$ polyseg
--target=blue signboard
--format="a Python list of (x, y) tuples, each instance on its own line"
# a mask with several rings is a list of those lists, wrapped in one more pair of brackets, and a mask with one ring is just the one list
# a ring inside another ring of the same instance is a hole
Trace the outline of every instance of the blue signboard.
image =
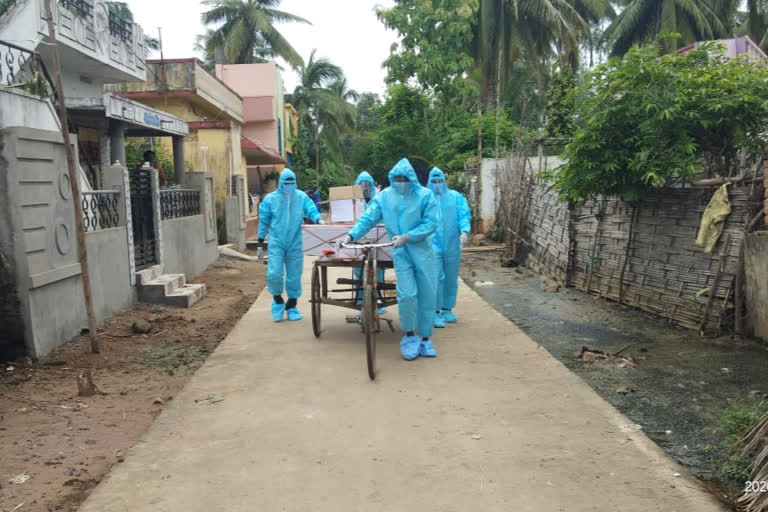
[(152, 126), (161, 127), (161, 121), (160, 117), (156, 115), (149, 112), (145, 112), (144, 115), (144, 122), (148, 125)]

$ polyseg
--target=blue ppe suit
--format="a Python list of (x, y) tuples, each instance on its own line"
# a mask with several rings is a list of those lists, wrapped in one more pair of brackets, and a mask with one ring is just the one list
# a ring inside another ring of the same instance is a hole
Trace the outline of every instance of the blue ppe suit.
[[(322, 218), (314, 203), (303, 191), (297, 190), (295, 183), (295, 174), (287, 168), (281, 172), (277, 190), (267, 195), (259, 207), (259, 222), (258, 239), (264, 239), (269, 232), (267, 280), (269, 293), (273, 295), (282, 295), (284, 286), (289, 299), (297, 299), (302, 295), (301, 280), (303, 268), (302, 236), (301, 226), (305, 217), (317, 224)], [(285, 180), (293, 178), (293, 184), (286, 185)]]
[[(441, 225), (433, 239), (435, 251), (442, 264), (442, 277), (438, 287), (437, 308), (449, 310), (455, 308), (458, 289), (458, 280), (461, 257), (460, 234), (471, 232), (471, 212), (466, 198), (458, 192), (447, 187), (446, 179), (444, 174), (439, 168), (433, 168), (430, 173), (428, 185), (436, 197), (440, 205), (441, 216)], [(433, 179), (441, 180), (441, 183), (433, 183)]]
[[(434, 194), (419, 184), (415, 171), (407, 159), (401, 159), (389, 173), (390, 187), (377, 194), (371, 201), (363, 215), (348, 234), (354, 241), (363, 236), (378, 223), (383, 222), (390, 238), (406, 234), (410, 237), (406, 245), (392, 250), (397, 282), (397, 292), (400, 324), (403, 331), (417, 331), (424, 338), (432, 337), (437, 291), (437, 267), (433, 250), (431, 236), (439, 225), (439, 207)], [(408, 179), (408, 183), (395, 183), (396, 176), (403, 176)]]
[[(369, 186), (370, 196), (366, 202), (366, 210), (376, 195), (375, 182), (370, 174), (363, 170), (358, 176), (355, 182), (356, 185), (362, 185), (366, 182)], [(385, 269), (380, 267), (377, 271), (377, 279), (380, 283), (384, 282), (385, 276)], [(355, 280), (361, 280), (362, 270), (360, 267), (353, 270)], [(358, 295), (358, 303), (362, 303), (362, 299), (359, 292)]]

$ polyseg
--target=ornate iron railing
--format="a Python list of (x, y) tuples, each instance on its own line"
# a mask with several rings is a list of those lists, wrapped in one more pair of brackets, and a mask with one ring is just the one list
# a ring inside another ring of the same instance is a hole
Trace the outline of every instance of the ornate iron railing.
[(86, 191), (82, 192), (82, 205), (84, 221), (84, 231), (89, 232), (116, 227), (118, 226), (120, 220), (119, 207), (119, 202), (120, 190), (97, 190), (95, 191)]
[(87, 0), (59, 0), (59, 4), (64, 7), (77, 16), (82, 18), (86, 18), (92, 14), (93, 8), (92, 3)]
[(130, 42), (133, 37), (133, 27), (131, 22), (125, 20), (114, 14), (110, 13), (109, 18), (109, 30), (110, 34), (118, 38), (124, 42)]
[(51, 98), (56, 101), (55, 87), (39, 54), (16, 45), (0, 40), (0, 85), (10, 87), (18, 88), (44, 99)]
[(165, 189), (160, 191), (160, 199), (161, 219), (164, 220), (197, 215), (201, 214), (200, 201), (200, 191), (196, 189)]
[(10, 8), (16, 4), (18, 0), (0, 0), (0, 17), (4, 15), (6, 12), (10, 10)]

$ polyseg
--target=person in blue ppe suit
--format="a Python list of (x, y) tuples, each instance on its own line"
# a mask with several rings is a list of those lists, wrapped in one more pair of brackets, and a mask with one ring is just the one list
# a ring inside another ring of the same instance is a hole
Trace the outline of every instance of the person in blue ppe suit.
[(437, 300), (437, 312), (435, 318), (435, 327), (444, 327), (446, 323), (456, 323), (457, 319), (452, 310), (456, 304), (458, 288), (458, 279), (461, 260), (461, 249), (467, 244), (471, 227), (471, 212), (466, 198), (458, 192), (447, 187), (445, 175), (441, 170), (435, 167), (430, 171), (428, 186), (437, 198), (440, 205), (441, 217), (441, 226), (433, 240), (441, 267), (442, 278), (439, 282)]
[(433, 357), (437, 355), (432, 341), (433, 323), (436, 299), (437, 268), (435, 262), (431, 238), (439, 224), (439, 208), (435, 195), (419, 183), (415, 172), (408, 159), (401, 159), (389, 173), (390, 187), (382, 191), (375, 196), (362, 216), (342, 242), (347, 244), (365, 235), (378, 223), (382, 221), (393, 243), (393, 258), (397, 281), (398, 307), (401, 327), (406, 333), (400, 344), (402, 358), (412, 360), (420, 356)]
[[(355, 184), (360, 186), (363, 192), (366, 208), (366, 210), (377, 193), (373, 177), (366, 171), (362, 171), (358, 176), (355, 182)], [(383, 283), (385, 278), (385, 269), (380, 267), (377, 271), (377, 279), (379, 283)], [(361, 280), (362, 270), (363, 269), (357, 268), (353, 271), (355, 280)], [(379, 308), (379, 314), (382, 314), (386, 313), (386, 308)], [(362, 303), (362, 299), (358, 292), (358, 304)], [(361, 314), (358, 315), (358, 321), (361, 318)]]
[[(286, 168), (281, 172), (277, 190), (267, 195), (260, 204), (258, 238), (260, 245), (256, 252), (262, 262), (264, 257), (263, 241), (269, 232), (267, 281), (269, 291), (273, 296), (272, 315), (275, 322), (282, 321), (285, 313), (290, 321), (302, 320), (303, 316), (297, 309), (297, 302), (302, 293), (301, 282), (303, 267), (303, 259), (301, 225), (305, 217), (317, 224), (325, 224), (313, 201), (303, 191), (297, 190), (296, 176), (291, 170)], [(287, 304), (282, 298), (284, 288), (288, 296)]]

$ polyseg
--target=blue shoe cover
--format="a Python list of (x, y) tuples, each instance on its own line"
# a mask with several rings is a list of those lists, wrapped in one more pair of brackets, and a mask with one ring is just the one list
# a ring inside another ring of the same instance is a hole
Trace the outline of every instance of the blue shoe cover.
[(290, 321), (298, 321), (302, 319), (303, 319), (303, 315), (296, 308), (292, 308), (292, 309), (287, 310), (287, 314), (289, 322)]
[(418, 336), (406, 336), (402, 338), (400, 344), (400, 348), (402, 357), (406, 360), (409, 361), (416, 359), (419, 355), (420, 349), (420, 340)]
[(444, 328), (446, 327), (446, 323), (444, 319), (441, 314), (435, 313), (434, 318), (434, 327), (437, 328)]
[(437, 355), (436, 351), (431, 340), (421, 341), (419, 349), (419, 355), (425, 357), (436, 357)]
[(285, 303), (279, 304), (273, 301), (271, 308), (273, 320), (276, 322), (281, 322), (283, 318), (283, 315), (285, 311)]
[(453, 314), (451, 310), (444, 310), (440, 313), (446, 323), (457, 323), (457, 319), (455, 315)]

